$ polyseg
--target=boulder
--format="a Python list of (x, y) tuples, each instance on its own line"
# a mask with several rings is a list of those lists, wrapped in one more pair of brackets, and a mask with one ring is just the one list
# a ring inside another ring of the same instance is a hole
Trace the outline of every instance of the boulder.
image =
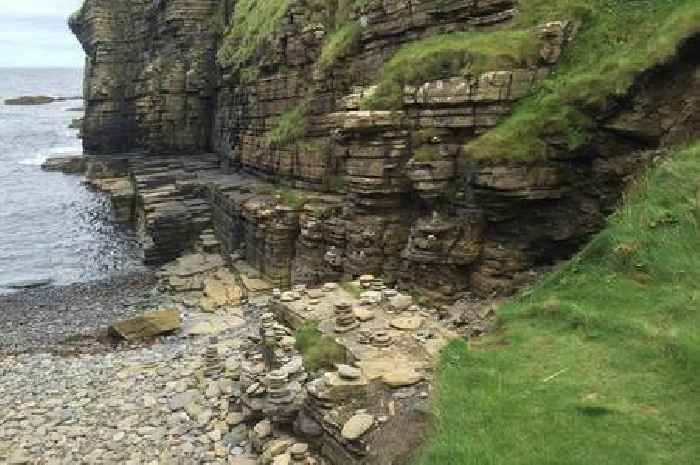
[(166, 309), (148, 313), (142, 316), (138, 317), (115, 324), (110, 327), (110, 332), (124, 339), (131, 341), (147, 339), (177, 330), (181, 328), (182, 323), (179, 312), (173, 309)]

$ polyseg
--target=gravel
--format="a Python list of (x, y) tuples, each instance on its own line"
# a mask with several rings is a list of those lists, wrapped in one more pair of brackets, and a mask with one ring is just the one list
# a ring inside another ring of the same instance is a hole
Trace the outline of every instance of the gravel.
[(56, 286), (25, 290), (7, 295), (0, 295), (0, 354), (5, 354), (54, 350), (56, 346), (70, 342), (75, 343), (82, 336), (95, 337), (97, 331), (112, 323), (135, 315), (159, 305), (163, 299), (154, 288), (156, 282), (153, 272), (140, 273), (118, 276), (98, 281), (62, 286)]

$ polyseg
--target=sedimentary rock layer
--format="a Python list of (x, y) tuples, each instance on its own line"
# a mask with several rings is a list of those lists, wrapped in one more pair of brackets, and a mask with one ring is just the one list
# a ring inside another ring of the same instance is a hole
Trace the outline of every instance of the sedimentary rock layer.
[[(569, 257), (600, 226), (617, 201), (626, 181), (657, 154), (646, 150), (686, 137), (700, 126), (691, 110), (698, 94), (696, 41), (686, 45), (677, 62), (643, 76), (628, 98), (618, 102), (595, 122), (601, 129), (585, 150), (569, 153), (564, 142), (551, 138), (547, 159), (526, 162), (474, 161), (464, 155), (462, 144), (494, 127), (555, 65), (570, 40), (575, 40), (576, 25), (564, 20), (542, 25), (533, 31), (540, 45), (535, 62), (466, 76), (454, 76), (404, 88), (402, 111), (363, 111), (359, 104), (381, 67), (403, 44), (455, 30), (479, 33), (503, 28), (517, 13), (516, 2), (508, 0), (440, 2), (436, 0), (371, 2), (349, 15), (361, 29), (358, 41), (327, 70), (317, 66), (322, 47), (331, 31), (303, 5), (295, 1), (245, 67), (218, 67), (213, 56), (220, 45), (220, 27), (235, 13), (236, 3), (214, 0), (126, 1), (89, 0), (70, 22), (87, 53), (84, 137), (86, 151), (97, 153), (140, 150), (127, 169), (134, 201), (132, 207), (150, 262), (170, 260), (214, 231), (223, 251), (246, 259), (275, 283), (316, 282), (369, 273), (382, 275), (388, 283), (421, 288), (436, 297), (457, 298), (462, 291), (509, 293), (534, 279), (535, 271)], [(274, 131), (290, 110), (303, 105), (307, 122), (294, 141), (275, 141)], [(677, 85), (662, 85), (671, 78)]]

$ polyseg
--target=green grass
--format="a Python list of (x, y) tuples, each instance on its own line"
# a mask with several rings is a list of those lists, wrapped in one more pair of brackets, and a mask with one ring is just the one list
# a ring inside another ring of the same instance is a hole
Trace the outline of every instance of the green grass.
[(644, 71), (673, 57), (679, 45), (687, 38), (700, 33), (700, 3), (695, 0), (636, 0), (632, 1), (612, 0), (528, 0), (523, 2), (521, 15), (514, 27), (531, 27), (536, 24), (557, 19), (576, 19), (582, 24), (574, 41), (564, 54), (560, 64), (550, 78), (546, 79), (534, 95), (520, 103), (510, 118), (497, 127), (465, 145), (465, 156), (472, 159), (535, 160), (547, 157), (550, 151), (547, 141), (553, 137), (562, 138), (567, 142), (568, 151), (582, 148), (594, 133), (592, 115), (609, 104), (611, 100), (627, 94), (636, 77)]
[(308, 370), (313, 372), (322, 369), (331, 370), (335, 370), (335, 364), (346, 363), (347, 355), (345, 348), (339, 344), (330, 336), (323, 335), (318, 328), (316, 323), (307, 323), (298, 329), (296, 333), (296, 347), (302, 353), (305, 365)]
[(533, 32), (528, 30), (504, 30), (491, 33), (459, 32), (434, 36), (405, 45), (382, 69), (376, 90), (362, 101), (362, 106), (367, 109), (400, 109), (403, 105), (403, 88), (408, 85), (418, 85), (431, 80), (461, 75), (478, 75), (486, 71), (533, 66), (536, 62), (539, 48), (539, 41)]
[(521, 0), (516, 20), (504, 30), (478, 33), (461, 32), (438, 35), (406, 45), (380, 71), (377, 92), (365, 98), (362, 105), (367, 109), (400, 109), (403, 105), (403, 87), (431, 80), (468, 74), (476, 75), (485, 71), (531, 66), (537, 57), (538, 42), (532, 32), (534, 26), (556, 20), (576, 20), (580, 25), (575, 40), (565, 50), (562, 58), (554, 73), (540, 84), (532, 95), (518, 105), (511, 116), (496, 128), (464, 144), (465, 157), (477, 160), (507, 160), (530, 161), (546, 158), (551, 150), (548, 140), (564, 140), (569, 151), (583, 148), (596, 130), (591, 117), (615, 99), (624, 96), (641, 73), (672, 58), (683, 40), (700, 33), (700, 3), (696, 0)]
[(325, 41), (321, 54), (317, 62), (317, 67), (322, 73), (326, 73), (336, 64), (338, 60), (356, 45), (360, 37), (362, 28), (359, 23), (352, 21), (346, 23), (331, 34), (328, 40)]
[(700, 180), (700, 143), (696, 143), (661, 163), (631, 186), (622, 208), (610, 218), (608, 226), (572, 261), (543, 280), (534, 290), (499, 309), (499, 327), (493, 334), (466, 344), (455, 340), (443, 351), (438, 378), (435, 429), (418, 460), (419, 465), (582, 465), (599, 464), (622, 465), (697, 465), (700, 451), (700, 268), (697, 188)]
[(268, 132), (265, 136), (267, 143), (278, 145), (286, 145), (295, 142), (304, 136), (308, 125), (308, 116), (311, 101), (310, 97), (305, 97), (301, 102), (288, 108), (281, 116), (276, 126)]
[(363, 288), (351, 281), (344, 281), (340, 283), (340, 287), (346, 292), (355, 298), (359, 299), (361, 294), (365, 291)]
[(412, 159), (418, 162), (423, 162), (440, 161), (445, 159), (440, 153), (439, 146), (435, 145), (424, 145), (417, 148), (413, 151)]
[(229, 26), (224, 36), (222, 44), (217, 54), (217, 60), (223, 66), (241, 67), (247, 64), (267, 41), (278, 28), (293, 0), (237, 0), (235, 10)]
[(296, 191), (288, 189), (277, 189), (275, 192), (276, 197), (278, 197), (281, 203), (296, 210), (300, 210), (308, 201), (308, 198), (300, 191)]

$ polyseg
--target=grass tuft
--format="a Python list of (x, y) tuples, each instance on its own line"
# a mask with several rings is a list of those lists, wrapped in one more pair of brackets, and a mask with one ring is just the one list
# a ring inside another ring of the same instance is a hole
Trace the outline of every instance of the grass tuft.
[(282, 204), (287, 206), (295, 210), (301, 210), (304, 205), (308, 202), (308, 197), (304, 195), (303, 191), (296, 191), (288, 189), (279, 189), (275, 191), (275, 196), (279, 199)]
[(364, 109), (401, 109), (404, 105), (404, 88), (408, 85), (418, 85), (431, 80), (462, 75), (477, 75), (484, 72), (533, 66), (536, 60), (539, 42), (532, 30), (538, 25), (557, 20), (574, 20), (579, 26), (575, 39), (564, 51), (561, 61), (550, 76), (538, 85), (532, 95), (520, 102), (511, 116), (495, 128), (466, 143), (464, 147), (465, 158), (477, 160), (507, 160), (530, 161), (549, 157), (554, 145), (569, 151), (580, 150), (590, 141), (595, 129), (592, 116), (628, 92), (637, 77), (646, 70), (670, 60), (684, 40), (700, 33), (700, 4), (695, 0), (521, 0), (515, 21), (505, 29), (491, 32), (456, 32), (434, 36), (404, 46), (381, 70), (377, 90), (362, 101)]
[(347, 356), (346, 349), (336, 342), (334, 338), (322, 334), (318, 328), (317, 323), (307, 323), (298, 329), (296, 333), (296, 347), (302, 353), (305, 365), (309, 371), (314, 372), (321, 369), (332, 370), (335, 368), (335, 364), (341, 364), (346, 362)]
[(435, 145), (424, 145), (419, 147), (413, 151), (412, 159), (418, 162), (424, 162), (441, 161), (445, 159), (440, 152), (439, 146)]
[(320, 72), (325, 74), (333, 67), (340, 58), (351, 50), (358, 43), (362, 28), (360, 24), (354, 20), (346, 23), (331, 34), (329, 38), (324, 44), (321, 54), (317, 62), (317, 67)]
[[(561, 269), (544, 279), (533, 291), (499, 309), (500, 330), (471, 348), (464, 341), (454, 341), (443, 351), (438, 379), (437, 420), (433, 437), (422, 452), (418, 465), (534, 464), (583, 465), (602, 463), (621, 465), (655, 464), (694, 465), (700, 453), (700, 379), (696, 376), (700, 368), (700, 298), (700, 262), (697, 194), (700, 176), (700, 143), (696, 143), (662, 162), (630, 187), (623, 206), (610, 218), (608, 226), (581, 253)], [(481, 350), (492, 341), (506, 341), (498, 350)]]
[(227, 66), (241, 67), (247, 64), (279, 27), (293, 0), (238, 0), (229, 26), (217, 55), (217, 59), (220, 65)]
[(277, 124), (272, 130), (268, 131), (265, 137), (268, 144), (285, 145), (295, 142), (304, 136), (308, 126), (308, 116), (310, 109), (310, 98), (305, 98), (298, 104), (287, 109), (281, 116)]

